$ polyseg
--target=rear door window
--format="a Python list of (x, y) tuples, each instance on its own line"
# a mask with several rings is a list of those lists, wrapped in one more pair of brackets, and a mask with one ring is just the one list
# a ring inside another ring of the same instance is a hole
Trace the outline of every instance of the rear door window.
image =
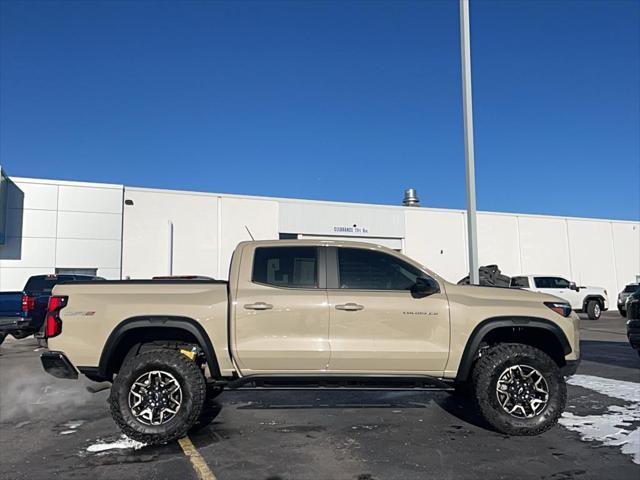
[(318, 288), (318, 272), (317, 249), (313, 247), (258, 247), (255, 251), (252, 278), (253, 282), (281, 287), (296, 288)]

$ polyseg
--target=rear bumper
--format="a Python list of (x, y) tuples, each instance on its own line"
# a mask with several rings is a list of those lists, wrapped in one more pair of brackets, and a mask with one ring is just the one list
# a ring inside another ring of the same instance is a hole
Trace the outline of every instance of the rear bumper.
[(627, 335), (630, 345), (636, 350), (640, 351), (640, 319), (633, 319), (627, 321)]
[(11, 317), (0, 317), (0, 332), (7, 333), (20, 330), (29, 330), (33, 328), (32, 321), (32, 317), (18, 317), (15, 316)]
[(76, 369), (62, 352), (50, 351), (42, 354), (41, 356), (41, 360), (44, 370), (51, 375), (58, 378), (73, 379), (78, 379), (78, 373)]

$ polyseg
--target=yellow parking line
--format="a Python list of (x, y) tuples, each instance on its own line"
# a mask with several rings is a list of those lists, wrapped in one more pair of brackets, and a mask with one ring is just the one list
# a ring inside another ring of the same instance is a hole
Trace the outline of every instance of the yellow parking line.
[(178, 442), (184, 453), (189, 459), (194, 469), (199, 480), (216, 480), (215, 476), (203, 458), (197, 450), (188, 436), (186, 436), (178, 440)]

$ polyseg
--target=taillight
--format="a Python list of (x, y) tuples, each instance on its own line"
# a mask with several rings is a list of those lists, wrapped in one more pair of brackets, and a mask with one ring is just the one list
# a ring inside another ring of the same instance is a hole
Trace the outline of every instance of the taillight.
[(59, 315), (61, 309), (65, 307), (67, 303), (67, 296), (52, 296), (49, 300), (45, 323), (45, 338), (51, 338), (60, 334), (62, 330), (62, 322)]
[(22, 311), (26, 313), (35, 308), (35, 301), (36, 301), (35, 297), (27, 295), (23, 295), (22, 298), (21, 303), (21, 307)]

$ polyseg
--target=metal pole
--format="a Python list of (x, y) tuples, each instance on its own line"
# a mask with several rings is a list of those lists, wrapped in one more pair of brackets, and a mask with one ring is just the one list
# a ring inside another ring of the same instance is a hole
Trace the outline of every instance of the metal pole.
[(173, 277), (173, 271), (174, 241), (174, 227), (173, 223), (170, 219), (168, 222), (168, 275)]
[(467, 201), (467, 220), (470, 278), (470, 284), (479, 284), (479, 271), (478, 258), (477, 235), (475, 179), (475, 170), (473, 124), (472, 95), (470, 37), (469, 20), (469, 0), (460, 0), (461, 55), (462, 72), (464, 129)]

